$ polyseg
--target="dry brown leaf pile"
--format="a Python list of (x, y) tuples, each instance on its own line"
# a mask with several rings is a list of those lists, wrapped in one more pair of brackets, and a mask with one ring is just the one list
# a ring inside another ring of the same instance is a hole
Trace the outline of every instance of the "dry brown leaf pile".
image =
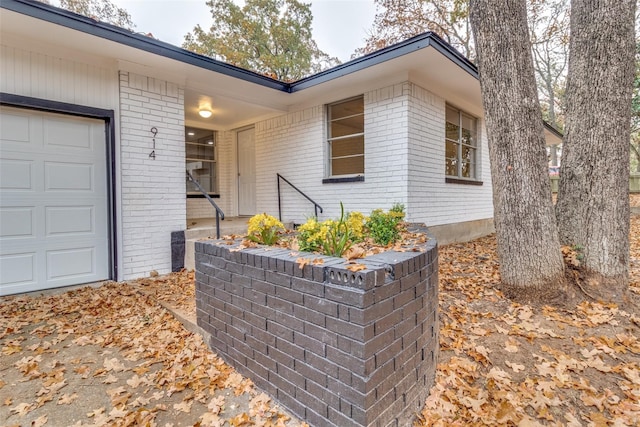
[[(255, 390), (252, 383), (226, 364), (206, 346), (201, 337), (186, 331), (180, 323), (151, 297), (137, 292), (130, 285), (111, 283), (98, 288), (85, 288), (58, 295), (41, 297), (10, 297), (0, 299), (0, 419), (3, 425), (101, 426), (176, 425), (220, 426), (224, 425), (295, 426), (299, 422), (287, 422), (289, 417), (271, 405), (269, 398)], [(165, 287), (182, 306), (192, 306), (193, 294), (193, 274), (181, 273), (153, 279), (161, 287)], [(182, 289), (188, 292), (184, 299), (178, 294)]]
[[(622, 310), (614, 305), (587, 302), (579, 305), (573, 310), (560, 310), (549, 307), (536, 308), (531, 306), (511, 303), (496, 289), (499, 277), (495, 238), (488, 237), (472, 242), (441, 247), (439, 252), (440, 292), (440, 334), (441, 350), (435, 385), (415, 425), (420, 426), (512, 425), (517, 426), (638, 426), (640, 422), (640, 313)], [(631, 292), (640, 295), (640, 215), (631, 219)]]

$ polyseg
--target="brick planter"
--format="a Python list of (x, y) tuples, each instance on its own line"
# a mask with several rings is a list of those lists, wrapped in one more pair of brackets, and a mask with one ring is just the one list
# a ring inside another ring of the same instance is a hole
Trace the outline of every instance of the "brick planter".
[[(198, 324), (211, 335), (210, 346), (241, 373), (247, 376), (292, 412), (313, 426), (409, 426), (424, 403), (434, 379), (438, 350), (438, 302), (437, 245), (433, 237), (423, 245), (422, 252), (386, 252), (359, 261), (368, 268), (354, 273), (348, 270), (344, 259), (302, 253), (292, 257), (289, 250), (264, 247), (234, 251), (235, 246), (213, 240), (196, 242), (196, 296)], [(323, 265), (306, 265), (302, 270), (295, 262), (298, 256), (324, 259)]]

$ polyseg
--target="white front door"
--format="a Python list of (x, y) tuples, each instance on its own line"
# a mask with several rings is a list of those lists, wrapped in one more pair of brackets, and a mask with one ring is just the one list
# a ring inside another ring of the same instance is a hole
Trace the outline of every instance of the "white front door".
[(239, 191), (238, 204), (238, 214), (242, 216), (248, 216), (256, 214), (256, 189), (255, 158), (255, 128), (250, 128), (237, 132), (238, 171), (238, 187)]
[(19, 293), (104, 280), (109, 278), (108, 202), (105, 125), (104, 121), (5, 107), (0, 108), (0, 295)]

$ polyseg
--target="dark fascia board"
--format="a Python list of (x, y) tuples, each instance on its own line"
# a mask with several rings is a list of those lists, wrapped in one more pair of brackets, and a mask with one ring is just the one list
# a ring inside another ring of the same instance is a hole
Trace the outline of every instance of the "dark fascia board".
[(202, 68), (278, 90), (288, 92), (288, 84), (248, 70), (222, 62), (206, 56), (197, 54), (165, 42), (157, 40), (145, 35), (134, 33), (128, 30), (59, 8), (33, 0), (1, 0), (0, 4), (2, 8), (102, 38), (121, 44)]
[(428, 32), (313, 75), (291, 83), (284, 82), (186, 50), (141, 34), (134, 33), (128, 30), (34, 0), (1, 0), (0, 7), (9, 10), (59, 25), (178, 61), (278, 90), (291, 93), (335, 79), (430, 46), (436, 49), (474, 77), (478, 77), (476, 66), (433, 32)]
[(410, 53), (430, 46), (434, 48), (475, 78), (478, 79), (478, 74), (477, 67), (450, 45), (433, 32), (427, 32), (403, 41), (329, 69), (290, 84), (291, 88), (291, 92), (296, 92), (361, 70), (402, 56)]

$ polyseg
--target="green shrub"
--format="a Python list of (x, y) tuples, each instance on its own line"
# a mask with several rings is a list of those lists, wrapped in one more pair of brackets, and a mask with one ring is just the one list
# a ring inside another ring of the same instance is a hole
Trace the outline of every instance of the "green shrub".
[(397, 241), (400, 237), (399, 225), (405, 217), (404, 206), (401, 204), (396, 204), (386, 213), (381, 209), (377, 209), (372, 212), (366, 223), (366, 227), (371, 237), (375, 243), (386, 246)]

